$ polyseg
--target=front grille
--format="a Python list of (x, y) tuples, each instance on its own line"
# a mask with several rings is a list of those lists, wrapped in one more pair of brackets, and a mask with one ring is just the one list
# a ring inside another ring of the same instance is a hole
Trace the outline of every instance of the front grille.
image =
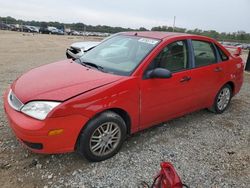
[(20, 111), (21, 107), (22, 109), (23, 104), (15, 95), (11, 89), (8, 96), (8, 102), (10, 106), (14, 109), (18, 111)]

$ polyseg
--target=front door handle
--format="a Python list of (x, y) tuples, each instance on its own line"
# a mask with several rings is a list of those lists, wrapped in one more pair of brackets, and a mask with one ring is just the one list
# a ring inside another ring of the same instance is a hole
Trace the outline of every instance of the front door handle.
[(222, 70), (222, 68), (220, 67), (216, 67), (214, 70), (214, 72), (221, 72)]
[(191, 80), (191, 77), (187, 76), (185, 76), (179, 81), (182, 82), (186, 82)]

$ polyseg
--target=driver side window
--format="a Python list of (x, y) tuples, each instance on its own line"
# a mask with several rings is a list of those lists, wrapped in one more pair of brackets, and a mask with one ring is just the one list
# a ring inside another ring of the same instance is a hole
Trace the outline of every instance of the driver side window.
[(153, 63), (155, 68), (163, 68), (167, 69), (172, 72), (178, 72), (184, 70), (188, 68), (188, 50), (186, 41), (176, 41), (166, 46), (157, 56), (154, 60)]

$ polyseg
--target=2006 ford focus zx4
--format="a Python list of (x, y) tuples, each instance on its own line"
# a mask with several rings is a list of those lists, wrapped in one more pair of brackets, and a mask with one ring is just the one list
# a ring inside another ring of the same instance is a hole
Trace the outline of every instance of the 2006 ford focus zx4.
[(89, 51), (80, 58), (74, 61), (70, 59), (46, 65), (34, 69), (17, 78), (4, 95), (4, 107), (10, 125), (18, 140), (34, 152), (51, 154), (76, 151), (91, 161), (100, 161), (111, 157), (118, 152), (127, 136), (134, 133), (160, 123), (198, 110), (207, 108), (216, 113), (223, 113), (229, 105), (231, 98), (239, 92), (243, 82), (244, 65), (239, 53), (231, 54), (219, 43), (213, 39), (201, 36), (178, 33), (150, 32), (127, 32), (117, 34), (101, 43)]

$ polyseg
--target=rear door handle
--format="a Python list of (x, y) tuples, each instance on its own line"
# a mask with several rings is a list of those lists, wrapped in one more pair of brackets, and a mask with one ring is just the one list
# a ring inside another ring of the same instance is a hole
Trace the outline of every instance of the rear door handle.
[(222, 70), (222, 68), (220, 67), (216, 67), (214, 70), (214, 72), (221, 72)]
[(187, 76), (185, 76), (179, 81), (182, 82), (187, 82), (191, 80), (191, 77)]

